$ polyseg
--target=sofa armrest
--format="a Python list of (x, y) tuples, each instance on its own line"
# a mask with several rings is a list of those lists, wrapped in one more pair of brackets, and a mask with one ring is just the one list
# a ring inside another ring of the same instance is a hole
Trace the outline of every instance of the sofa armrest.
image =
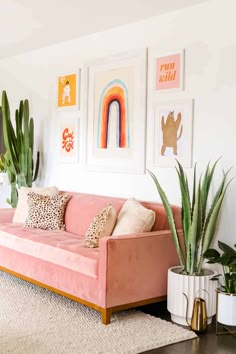
[(99, 304), (103, 307), (111, 307), (166, 295), (167, 291), (167, 271), (169, 267), (179, 264), (177, 255), (170, 230), (164, 230), (137, 234), (133, 234), (101, 238), (99, 245)]
[(0, 208), (0, 223), (10, 223), (12, 222), (15, 211), (15, 208)]

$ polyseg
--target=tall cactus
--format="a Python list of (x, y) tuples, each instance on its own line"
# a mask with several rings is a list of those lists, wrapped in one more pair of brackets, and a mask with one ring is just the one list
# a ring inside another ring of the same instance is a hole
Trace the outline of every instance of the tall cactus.
[(16, 110), (15, 115), (15, 131), (11, 121), (9, 104), (6, 92), (2, 91), (2, 112), (3, 134), (6, 151), (6, 168), (8, 173), (8, 177), (11, 184), (11, 200), (7, 200), (12, 207), (16, 207), (18, 199), (18, 192), (16, 187), (26, 186), (31, 187), (33, 181), (35, 181), (38, 175), (39, 165), (39, 159), (40, 155), (38, 150), (35, 168), (34, 167), (33, 153), (34, 143), (34, 123), (33, 118), (29, 118), (29, 105), (28, 100), (20, 101), (19, 109)]

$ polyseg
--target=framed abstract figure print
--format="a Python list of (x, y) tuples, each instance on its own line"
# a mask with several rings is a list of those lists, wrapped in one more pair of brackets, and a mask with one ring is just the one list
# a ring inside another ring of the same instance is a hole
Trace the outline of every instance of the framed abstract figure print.
[(60, 110), (77, 110), (80, 108), (80, 104), (79, 100), (80, 92), (79, 93), (80, 87), (80, 69), (79, 71), (69, 72), (65, 74), (58, 75), (57, 80), (57, 109)]

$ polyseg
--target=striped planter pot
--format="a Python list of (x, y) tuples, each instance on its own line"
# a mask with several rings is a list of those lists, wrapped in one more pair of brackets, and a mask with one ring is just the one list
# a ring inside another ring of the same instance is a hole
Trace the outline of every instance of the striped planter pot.
[(167, 302), (167, 306), (168, 310), (171, 314), (171, 318), (173, 322), (183, 325), (188, 325), (186, 321), (186, 314), (187, 302), (185, 296), (182, 294), (185, 293), (189, 299), (188, 318), (188, 322), (191, 322), (194, 300), (197, 296), (203, 298), (206, 302), (207, 315), (208, 319), (208, 324), (211, 324), (212, 318), (216, 313), (216, 294), (217, 282), (210, 280), (215, 273), (215, 272), (208, 270), (204, 271), (205, 275), (199, 276), (192, 276), (180, 274), (181, 267), (177, 266), (178, 267), (173, 267), (168, 270), (168, 279)]

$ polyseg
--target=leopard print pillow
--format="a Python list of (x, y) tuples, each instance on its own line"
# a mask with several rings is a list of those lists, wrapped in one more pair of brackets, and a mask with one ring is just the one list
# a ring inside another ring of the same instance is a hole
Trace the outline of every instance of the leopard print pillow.
[(112, 204), (109, 204), (101, 210), (93, 219), (86, 233), (85, 237), (86, 241), (86, 245), (91, 248), (100, 246), (99, 245), (99, 239), (102, 237), (111, 235), (116, 221), (116, 212)]
[(38, 228), (46, 230), (65, 230), (64, 217), (66, 205), (70, 197), (69, 194), (63, 193), (65, 194), (50, 196), (46, 195), (42, 195), (32, 192), (28, 193), (28, 216), (23, 227), (28, 228)]

